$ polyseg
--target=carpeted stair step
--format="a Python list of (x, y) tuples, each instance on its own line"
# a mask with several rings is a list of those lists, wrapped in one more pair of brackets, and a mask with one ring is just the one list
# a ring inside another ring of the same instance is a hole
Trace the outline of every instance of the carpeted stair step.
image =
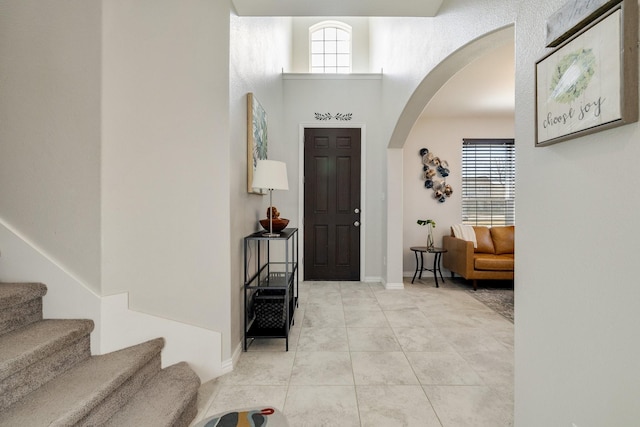
[(7, 333), (24, 326), (42, 319), (42, 297), (46, 294), (47, 290), (46, 286), (40, 283), (0, 283), (0, 335)]
[(188, 427), (197, 414), (197, 395), (200, 384), (200, 379), (186, 362), (181, 362), (163, 369), (144, 385), (131, 401), (103, 426), (107, 427)]
[(92, 320), (45, 320), (34, 323), (0, 336), (0, 412), (26, 395), (90, 356), (90, 340), (89, 335), (95, 327)]
[(27, 426), (33, 427), (42, 426), (60, 427), (65, 426), (89, 426), (102, 425), (125, 405), (146, 382), (160, 371), (160, 353), (164, 345), (164, 339), (158, 338), (141, 344), (103, 355), (88, 358), (42, 386), (0, 413), (0, 427)]

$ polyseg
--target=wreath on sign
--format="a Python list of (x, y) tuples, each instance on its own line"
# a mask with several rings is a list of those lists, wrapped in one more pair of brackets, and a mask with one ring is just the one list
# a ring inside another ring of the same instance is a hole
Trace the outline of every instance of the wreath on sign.
[[(433, 190), (433, 196), (438, 202), (442, 203), (446, 202), (446, 198), (450, 197), (453, 192), (451, 185), (447, 184), (445, 179), (450, 173), (448, 162), (441, 159), (433, 154), (426, 148), (421, 148), (419, 153), (422, 159), (424, 184), (425, 188)], [(437, 179), (438, 176), (443, 179)]]

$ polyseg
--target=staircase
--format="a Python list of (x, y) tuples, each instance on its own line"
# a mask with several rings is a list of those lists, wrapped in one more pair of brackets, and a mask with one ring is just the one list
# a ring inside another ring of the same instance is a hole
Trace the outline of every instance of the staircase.
[(101, 356), (91, 356), (89, 336), (94, 326), (91, 320), (42, 320), (42, 299), (48, 290), (45, 285), (37, 283), (0, 283), (0, 426), (66, 426), (154, 426), (188, 426), (197, 414), (197, 396), (200, 380), (184, 361), (161, 370), (161, 352), (165, 340), (159, 338)]

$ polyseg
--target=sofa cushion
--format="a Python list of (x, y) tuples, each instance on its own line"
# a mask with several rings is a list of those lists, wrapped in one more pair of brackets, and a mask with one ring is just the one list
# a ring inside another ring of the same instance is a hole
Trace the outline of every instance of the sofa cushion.
[(514, 256), (511, 254), (496, 255), (492, 254), (476, 254), (474, 257), (474, 270), (495, 271), (514, 271)]
[(514, 254), (514, 238), (515, 226), (497, 226), (491, 228), (490, 232), (495, 250), (495, 254)]
[(491, 254), (495, 253), (494, 245), (491, 236), (491, 234), (488, 227), (480, 226), (473, 226), (476, 236), (477, 246), (474, 250), (475, 253), (487, 253)]

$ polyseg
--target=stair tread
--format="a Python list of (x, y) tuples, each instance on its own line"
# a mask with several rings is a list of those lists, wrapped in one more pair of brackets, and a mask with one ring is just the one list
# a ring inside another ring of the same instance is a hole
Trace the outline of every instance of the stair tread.
[(18, 305), (30, 300), (44, 296), (47, 292), (47, 287), (41, 283), (0, 283), (0, 310), (11, 306)]
[(186, 362), (181, 362), (163, 369), (150, 380), (139, 390), (131, 401), (107, 422), (104, 426), (120, 427), (124, 426), (149, 427), (160, 427), (165, 426), (170, 427), (176, 425), (184, 411), (197, 396), (198, 389), (200, 385), (200, 379)]
[(0, 336), (0, 380), (4, 379), (18, 371), (58, 351), (66, 346), (91, 333), (94, 327), (93, 320), (56, 320), (50, 319), (34, 323)]
[(44, 385), (13, 405), (0, 414), (0, 426), (35, 425), (74, 425), (155, 356), (159, 354), (164, 344), (164, 339), (159, 338), (104, 355), (90, 357)]

